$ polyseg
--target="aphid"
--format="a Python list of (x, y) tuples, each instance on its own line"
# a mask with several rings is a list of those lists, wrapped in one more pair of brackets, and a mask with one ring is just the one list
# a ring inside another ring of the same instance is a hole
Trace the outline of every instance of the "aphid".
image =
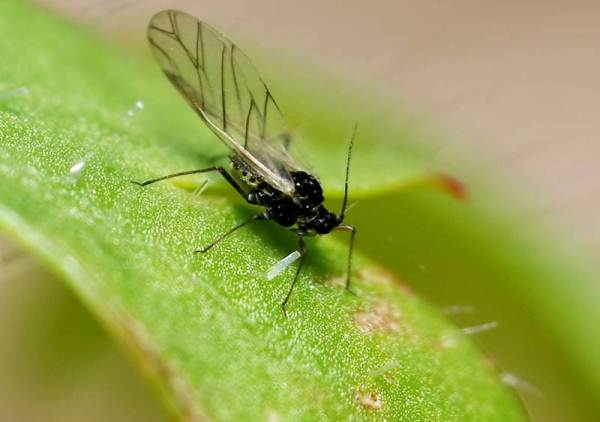
[(229, 149), (230, 166), (228, 170), (219, 166), (180, 172), (138, 183), (142, 186), (178, 176), (217, 171), (250, 205), (263, 206), (264, 210), (235, 226), (195, 252), (204, 253), (239, 229), (255, 220), (272, 220), (296, 233), (298, 237), (300, 257), (295, 276), (281, 305), (284, 312), (302, 268), (306, 251), (304, 237), (327, 234), (333, 230), (350, 232), (350, 239), (346, 280), (346, 290), (350, 285), (350, 275), (353, 244), (356, 231), (353, 225), (342, 225), (347, 205), (349, 167), (355, 129), (350, 142), (347, 159), (343, 204), (339, 216), (323, 207), (324, 196), (319, 180), (303, 168), (289, 153), (291, 137), (278, 106), (269, 90), (246, 55), (233, 43), (208, 25), (183, 12), (165, 9), (151, 19), (148, 29), (148, 39), (154, 56), (166, 76), (205, 123)]

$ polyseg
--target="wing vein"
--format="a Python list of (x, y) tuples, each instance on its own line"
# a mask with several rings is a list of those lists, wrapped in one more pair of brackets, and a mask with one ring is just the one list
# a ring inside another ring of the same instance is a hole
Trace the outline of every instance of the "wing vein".
[(294, 186), (290, 173), (300, 167), (287, 151), (290, 135), (277, 102), (247, 56), (232, 42), (205, 23), (183, 12), (170, 10), (156, 13), (148, 27), (149, 43), (157, 61), (170, 81), (200, 117), (225, 145), (259, 177), (283, 192), (292, 194)]

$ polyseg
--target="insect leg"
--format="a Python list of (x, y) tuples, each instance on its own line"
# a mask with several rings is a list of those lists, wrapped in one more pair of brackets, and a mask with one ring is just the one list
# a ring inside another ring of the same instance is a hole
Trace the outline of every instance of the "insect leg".
[(293, 290), (298, 280), (304, 261), (305, 256), (307, 249), (303, 237), (299, 234), (299, 251), (301, 255), (299, 261), (294, 278), (285, 298), (281, 305), (284, 314), (287, 318), (286, 306), (291, 296)]
[(198, 253), (202, 253), (206, 252), (221, 241), (223, 240), (236, 231), (249, 223), (253, 221), (260, 220), (266, 220), (269, 218), (263, 213), (253, 216), (233, 227), (233, 228), (222, 234), (209, 244), (193, 252)]
[(354, 241), (356, 233), (356, 228), (351, 225), (344, 225), (336, 227), (336, 230), (350, 232), (349, 251), (347, 265), (346, 286), (346, 290), (350, 291), (350, 287), (352, 260), (353, 249), (354, 245)]
[(242, 197), (246, 198), (247, 194), (236, 181), (223, 167), (219, 166), (214, 166), (203, 169), (200, 169), (180, 172), (145, 181), (143, 182), (132, 181), (132, 183), (136, 184), (140, 186), (144, 186), (168, 179), (182, 176), (187, 175), (210, 172), (214, 171), (218, 171), (226, 180)]

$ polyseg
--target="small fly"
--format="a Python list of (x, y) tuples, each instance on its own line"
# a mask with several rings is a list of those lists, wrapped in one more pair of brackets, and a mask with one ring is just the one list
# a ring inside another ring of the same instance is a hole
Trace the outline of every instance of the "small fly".
[(356, 228), (343, 223), (347, 202), (349, 165), (356, 128), (351, 138), (347, 158), (343, 203), (339, 216), (323, 207), (323, 191), (318, 178), (311, 174), (295, 160), (289, 150), (291, 137), (276, 101), (248, 58), (235, 44), (208, 25), (181, 11), (167, 10), (158, 13), (150, 21), (147, 35), (154, 56), (166, 76), (204, 122), (229, 149), (230, 169), (217, 166), (175, 173), (136, 184), (143, 186), (175, 177), (200, 173), (219, 172), (230, 185), (250, 204), (263, 207), (263, 211), (240, 223), (195, 252), (204, 253), (239, 229), (255, 220), (272, 220), (296, 233), (298, 237), (300, 258), (293, 281), (281, 305), (284, 312), (301, 271), (306, 253), (305, 237), (326, 234), (334, 230), (350, 232), (346, 280), (346, 290), (350, 288), (351, 261)]

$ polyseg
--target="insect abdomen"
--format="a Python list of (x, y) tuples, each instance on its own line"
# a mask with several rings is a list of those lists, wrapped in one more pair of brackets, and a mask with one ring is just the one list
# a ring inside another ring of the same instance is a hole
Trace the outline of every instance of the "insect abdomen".
[(246, 163), (241, 160), (231, 157), (231, 166), (234, 171), (238, 175), (242, 182), (251, 187), (255, 187), (262, 182), (262, 178), (253, 171)]

